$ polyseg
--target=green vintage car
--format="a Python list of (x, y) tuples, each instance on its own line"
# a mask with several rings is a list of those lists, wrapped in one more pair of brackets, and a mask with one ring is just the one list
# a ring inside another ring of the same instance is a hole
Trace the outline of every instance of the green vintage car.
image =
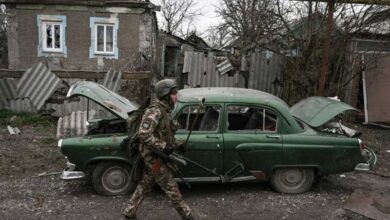
[[(184, 156), (188, 164), (179, 166), (185, 180), (191, 183), (204, 182), (268, 181), (276, 191), (287, 193), (301, 193), (309, 190), (316, 177), (355, 170), (368, 170), (376, 161), (376, 155), (357, 138), (357, 132), (344, 126), (335, 117), (348, 110), (356, 110), (352, 107), (337, 100), (321, 97), (309, 97), (290, 108), (284, 101), (270, 94), (255, 90), (238, 88), (191, 88), (179, 90), (179, 99), (172, 113), (179, 123), (179, 128), (176, 134), (177, 139), (186, 140), (191, 127), (193, 128)], [(73, 85), (68, 92), (67, 97), (83, 96), (92, 101), (88, 106), (99, 112), (88, 120), (88, 132), (85, 136), (61, 139), (57, 145), (68, 160), (67, 165), (60, 178), (64, 180), (84, 179), (91, 182), (97, 193), (108, 195), (126, 194), (134, 190), (135, 185), (130, 178), (131, 169), (135, 158), (131, 158), (120, 148), (120, 144), (127, 135), (126, 128), (127, 113), (139, 108), (136, 104), (94, 82), (83, 81)], [(178, 177), (177, 181), (184, 181)]]

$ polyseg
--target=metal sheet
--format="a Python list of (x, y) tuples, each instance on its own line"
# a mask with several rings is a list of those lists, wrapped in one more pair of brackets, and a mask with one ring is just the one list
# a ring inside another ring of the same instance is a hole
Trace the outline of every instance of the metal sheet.
[(202, 52), (186, 52), (185, 54), (183, 72), (188, 72), (188, 82), (191, 87), (198, 87), (196, 86), (205, 87), (244, 87), (245, 82), (243, 77), (237, 73), (232, 76), (225, 74), (221, 75), (218, 70), (215, 60), (215, 54), (211, 52), (207, 56)]
[(5, 96), (0, 89), (0, 109), (7, 109), (9, 108), (9, 104), (8, 101)]
[(117, 72), (115, 71), (111, 68), (106, 74), (102, 84), (103, 86), (112, 91), (117, 92), (120, 88), (121, 83), (121, 79), (122, 73), (121, 72)]
[(262, 52), (253, 52), (250, 57), (249, 70), (249, 88), (255, 89), (270, 93), (279, 96), (281, 95), (282, 87), (276, 83), (277, 81), (281, 81), (283, 76), (281, 66), (282, 68), (281, 61), (281, 57), (268, 51), (264, 51)]
[(17, 88), (19, 92), (19, 97), (23, 98), (28, 97), (37, 109), (41, 109), (47, 99), (52, 95), (59, 84), (60, 84), (61, 80), (54, 74), (43, 64), (39, 62), (25, 72), (18, 83)]
[[(59, 138), (75, 136), (82, 136), (86, 134), (87, 132), (87, 128), (86, 124), (87, 120), (87, 111), (75, 111), (77, 112), (73, 112), (69, 115), (59, 118), (57, 125), (57, 137)], [(88, 117), (93, 118), (96, 112), (94, 110), (90, 110)]]
[(17, 87), (17, 82), (15, 79), (11, 78), (4, 78), (0, 79), (0, 92), (6, 97), (4, 98), (11, 99), (16, 99), (18, 98)]
[(230, 62), (229, 59), (226, 59), (226, 60), (216, 66), (216, 69), (217, 67), (219, 73), (222, 75), (228, 72), (234, 68)]
[[(383, 210), (383, 201), (386, 201), (385, 197), (376, 192), (371, 192), (363, 191), (357, 188), (351, 195), (343, 208), (358, 213), (371, 219), (376, 219), (381, 220), (390, 219), (390, 213), (386, 213), (387, 210)], [(388, 200), (386, 206), (389, 207)]]
[(60, 116), (70, 114), (70, 113), (78, 111), (86, 111), (87, 109), (87, 98), (82, 97), (81, 96), (79, 101), (70, 101), (66, 100), (63, 104), (47, 103), (45, 104), (44, 108), (50, 110), (48, 109), (54, 110), (56, 111), (55, 115)]
[(9, 109), (14, 112), (33, 112), (31, 113), (37, 112), (37, 109), (33, 106), (31, 102), (28, 98), (23, 98), (25, 99), (14, 99), (8, 100), (9, 105)]
[[(377, 122), (381, 122), (390, 123), (390, 100), (387, 96), (389, 92), (390, 84), (390, 55), (384, 56), (378, 58), (377, 55), (372, 55), (364, 54), (364, 61), (367, 65), (375, 63), (377, 68), (369, 68), (369, 70), (365, 71), (363, 80), (365, 91), (366, 123)], [(373, 61), (374, 58), (378, 62)]]

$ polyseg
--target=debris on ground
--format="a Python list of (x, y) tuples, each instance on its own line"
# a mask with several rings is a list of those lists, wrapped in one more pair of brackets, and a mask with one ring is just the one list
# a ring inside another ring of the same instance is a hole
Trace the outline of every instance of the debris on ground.
[(12, 127), (9, 125), (8, 124), (7, 128), (9, 132), (10, 136), (11, 135), (19, 134), (21, 131), (16, 127)]
[(344, 206), (344, 210), (345, 209), (355, 212), (366, 217), (379, 220), (390, 219), (390, 200), (385, 198), (387, 196), (377, 192), (368, 191), (364, 191), (360, 189), (358, 189), (353, 192)]

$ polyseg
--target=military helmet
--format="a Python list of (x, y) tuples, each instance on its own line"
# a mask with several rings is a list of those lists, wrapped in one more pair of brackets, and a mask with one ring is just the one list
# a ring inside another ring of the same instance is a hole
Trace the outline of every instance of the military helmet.
[(169, 79), (165, 79), (157, 82), (155, 86), (155, 92), (158, 98), (164, 97), (165, 96), (169, 94), (171, 89), (176, 88), (177, 86), (176, 82), (173, 80)]

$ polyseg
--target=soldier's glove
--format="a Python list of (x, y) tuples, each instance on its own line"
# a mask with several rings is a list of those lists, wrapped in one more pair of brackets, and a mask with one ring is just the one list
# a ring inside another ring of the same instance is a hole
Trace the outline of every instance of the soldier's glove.
[(175, 146), (168, 144), (167, 144), (163, 150), (164, 153), (168, 155), (169, 155), (175, 150)]
[(180, 151), (181, 153), (185, 153), (186, 151), (186, 145), (183, 143), (178, 144), (176, 145), (176, 149)]

